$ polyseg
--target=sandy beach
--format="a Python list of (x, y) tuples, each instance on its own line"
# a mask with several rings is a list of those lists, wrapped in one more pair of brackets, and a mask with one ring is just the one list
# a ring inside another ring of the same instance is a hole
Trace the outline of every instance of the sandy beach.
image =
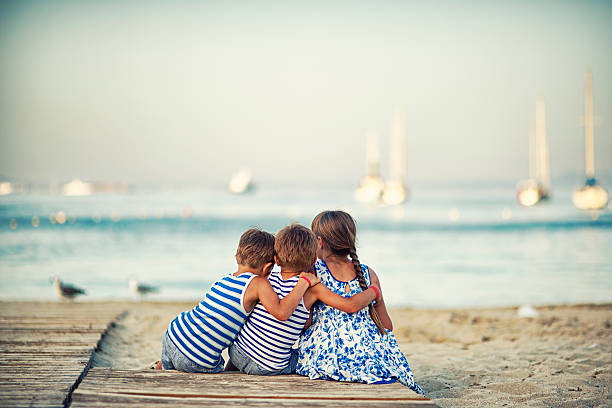
[[(595, 407), (612, 405), (609, 386), (612, 382), (612, 304), (598, 305), (546, 306), (537, 308), (539, 315), (535, 318), (518, 318), (516, 307), (451, 310), (431, 310), (395, 309), (391, 311), (396, 336), (413, 369), (416, 379), (431, 400), (442, 407), (536, 406), (541, 407)], [(94, 366), (124, 369), (147, 367), (159, 357), (161, 347), (160, 338), (168, 323), (176, 314), (193, 306), (189, 303), (125, 303), (126, 312), (108, 333), (94, 359)]]

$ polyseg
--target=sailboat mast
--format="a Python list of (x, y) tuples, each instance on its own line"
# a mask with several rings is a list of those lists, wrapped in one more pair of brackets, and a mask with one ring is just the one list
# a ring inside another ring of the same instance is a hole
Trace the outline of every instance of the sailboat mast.
[(394, 117), (391, 126), (391, 138), (389, 146), (390, 150), (390, 179), (398, 182), (403, 186), (406, 178), (405, 175), (406, 168), (405, 155), (405, 127), (403, 114), (401, 109), (398, 107), (395, 111)]
[(544, 102), (538, 99), (536, 103), (536, 124), (537, 156), (538, 176), (544, 190), (549, 192), (550, 186), (549, 159), (546, 126), (546, 107)]
[(530, 120), (529, 127), (529, 179), (536, 179), (536, 146), (535, 127), (534, 122)]
[(594, 178), (594, 124), (592, 86), (592, 74), (589, 70), (585, 76), (585, 157), (586, 175), (587, 179)]
[(379, 177), (380, 169), (380, 156), (379, 152), (378, 135), (375, 133), (371, 132), (366, 135), (366, 175), (373, 177)]

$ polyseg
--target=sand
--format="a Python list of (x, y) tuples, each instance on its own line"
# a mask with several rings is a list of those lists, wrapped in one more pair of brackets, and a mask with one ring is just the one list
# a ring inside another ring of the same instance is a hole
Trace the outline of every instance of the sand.
[[(397, 309), (391, 310), (395, 334), (412, 367), (416, 380), (430, 398), (441, 407), (489, 407), (494, 406), (581, 407), (612, 406), (610, 391), (612, 380), (612, 304), (537, 307), (539, 316), (535, 318), (521, 318), (517, 316), (517, 308), (501, 308), (450, 310), (431, 310)], [(160, 357), (161, 337), (170, 320), (178, 313), (194, 305), (187, 303), (127, 303), (125, 313), (109, 331), (95, 357), (94, 365), (126, 369), (147, 367)]]

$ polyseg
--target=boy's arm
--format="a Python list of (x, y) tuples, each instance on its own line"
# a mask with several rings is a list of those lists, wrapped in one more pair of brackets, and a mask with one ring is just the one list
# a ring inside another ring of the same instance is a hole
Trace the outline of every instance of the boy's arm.
[(391, 331), (393, 330), (393, 326), (392, 321), (389, 315), (385, 305), (381, 287), (379, 279), (375, 272), (372, 268), (369, 268), (371, 282), (378, 287), (380, 291), (380, 295), (378, 298), (374, 307), (380, 319), (383, 326), (387, 329)]
[(354, 313), (362, 309), (375, 299), (377, 295), (376, 290), (371, 288), (356, 294), (349, 298), (346, 298), (335, 293), (328, 289), (325, 285), (321, 284), (313, 287), (307, 292), (304, 299), (306, 307), (309, 309), (316, 300), (320, 300), (330, 306), (348, 313)]
[(278, 296), (266, 278), (256, 278), (252, 280), (256, 287), (258, 299), (269, 313), (279, 320), (286, 321), (291, 316), (303, 297), (306, 290), (310, 287), (309, 282), (313, 285), (319, 286), (320, 279), (313, 275), (308, 273), (304, 273), (299, 276), (305, 276), (308, 280), (299, 278), (298, 282), (291, 292), (280, 301)]

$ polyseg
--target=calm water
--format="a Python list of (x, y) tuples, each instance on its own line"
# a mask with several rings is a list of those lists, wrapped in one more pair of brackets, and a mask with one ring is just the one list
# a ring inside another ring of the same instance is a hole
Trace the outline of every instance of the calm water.
[[(411, 200), (403, 206), (394, 208), (374, 208), (354, 203), (351, 190), (338, 191), (260, 190), (251, 195), (235, 197), (221, 191), (192, 191), (63, 197), (56, 195), (16, 195), (0, 197), (0, 299), (53, 299), (55, 295), (49, 277), (56, 275), (87, 290), (86, 299), (132, 299), (127, 283), (130, 276), (161, 287), (161, 292), (150, 299), (197, 299), (218, 276), (235, 270), (234, 252), (240, 235), (247, 227), (256, 226), (274, 232), (294, 220), (309, 225), (314, 215), (321, 210), (342, 208), (351, 212), (358, 222), (359, 259), (375, 268), (381, 279), (388, 304), (422, 307), (444, 307), (533, 303), (590, 302), (612, 302), (612, 213), (609, 209), (595, 216), (574, 209), (570, 200), (572, 187), (556, 188), (553, 201), (536, 208), (519, 208), (515, 202), (513, 186), (507, 188), (415, 189)], [(68, 218), (63, 225), (50, 223), (49, 215), (62, 210)], [(32, 216), (40, 217), (40, 225), (34, 228)], [(190, 208), (194, 211), (192, 217), (183, 216)]]

